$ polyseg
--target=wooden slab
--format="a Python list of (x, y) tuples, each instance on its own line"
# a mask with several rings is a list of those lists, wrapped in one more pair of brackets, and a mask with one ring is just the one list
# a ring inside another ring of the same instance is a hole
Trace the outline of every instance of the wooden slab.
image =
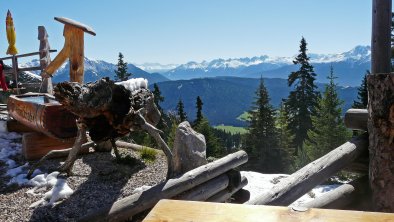
[(26, 160), (34, 160), (39, 159), (45, 155), (52, 150), (58, 150), (70, 148), (73, 146), (75, 139), (61, 140), (53, 138), (41, 133), (37, 132), (32, 132), (30, 133), (24, 133), (22, 137), (22, 153)]
[(8, 106), (7, 106), (9, 115), (24, 125), (54, 138), (65, 139), (72, 138), (77, 135), (77, 128), (75, 122), (77, 118), (74, 114), (66, 110), (64, 106), (55, 100), (52, 95), (41, 93), (27, 93), (29, 94), (17, 95), (11, 95), (8, 99)]
[(357, 211), (331, 210), (325, 209), (316, 209), (312, 208), (305, 211), (295, 211), (287, 207), (247, 205), (237, 204), (230, 204), (188, 201), (170, 200), (160, 200), (157, 204), (151, 211), (143, 221), (146, 222), (163, 222), (182, 221), (205, 222), (236, 222), (254, 222), (258, 221), (267, 222), (284, 222), (307, 221), (342, 222), (367, 222), (394, 221), (394, 214)]
[(15, 120), (7, 120), (7, 131), (12, 132), (22, 133), (29, 132), (36, 132), (35, 130)]
[(55, 17), (54, 19), (64, 24), (70, 25), (83, 30), (85, 32), (90, 34), (94, 36), (96, 36), (96, 34), (94, 30), (91, 27), (76, 21), (68, 18), (62, 17)]

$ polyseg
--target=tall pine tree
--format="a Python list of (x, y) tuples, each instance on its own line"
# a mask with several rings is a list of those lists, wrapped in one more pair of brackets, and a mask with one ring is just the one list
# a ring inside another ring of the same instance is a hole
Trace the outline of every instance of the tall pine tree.
[(278, 136), (275, 125), (275, 120), (274, 118), (275, 112), (269, 101), (270, 99), (262, 78), (261, 77), (259, 87), (256, 93), (256, 101), (249, 112), (250, 118), (250, 122), (248, 132), (245, 137), (245, 150), (249, 153), (252, 169), (267, 173), (270, 172), (278, 172), (281, 164), (275, 156), (276, 149), (278, 145)]
[(313, 67), (309, 62), (309, 58), (306, 53), (307, 49), (307, 44), (304, 38), (301, 38), (299, 54), (293, 62), (295, 65), (299, 65), (299, 70), (291, 73), (288, 78), (288, 86), (294, 86), (294, 90), (290, 92), (290, 94), (285, 103), (289, 117), (289, 122), (288, 127), (292, 134), (295, 135), (294, 141), (295, 145), (295, 154), (298, 155), (298, 151), (302, 149), (303, 142), (307, 137), (307, 131), (312, 128), (312, 123), (311, 116), (316, 111), (314, 111), (319, 95), (315, 81), (316, 74), (315, 73)]
[(226, 150), (221, 140), (215, 135), (214, 130), (210, 125), (208, 119), (204, 118), (201, 119), (201, 120), (194, 128), (196, 131), (204, 135), (206, 143), (206, 156), (209, 157), (213, 157), (218, 158), (222, 157), (225, 153)]
[(160, 103), (164, 101), (164, 97), (161, 94), (161, 92), (157, 84), (155, 82), (153, 86), (154, 88), (152, 92), (154, 96), (154, 102), (156, 105), (158, 109), (162, 114), (163, 112), (163, 110), (161, 106), (160, 107)]
[(368, 96), (367, 79), (367, 75), (371, 74), (370, 73), (370, 71), (368, 69), (366, 74), (365, 74), (360, 87), (358, 89), (358, 95), (357, 97), (358, 101), (354, 101), (352, 107), (354, 108), (363, 109), (367, 108), (368, 102)]
[(197, 125), (202, 121), (203, 117), (202, 113), (202, 109), (203, 103), (199, 95), (196, 100), (196, 108), (197, 110), (195, 123), (193, 124)]
[(187, 115), (185, 111), (184, 112), (184, 107), (183, 103), (181, 99), (179, 99), (176, 109), (177, 109), (177, 113), (179, 117), (181, 123), (182, 122), (187, 120)]
[(351, 137), (351, 133), (344, 125), (342, 117), (341, 119), (343, 101), (339, 99), (334, 80), (335, 79), (332, 66), (328, 79), (331, 81), (326, 86), (322, 98), (319, 98), (316, 113), (312, 117), (313, 128), (308, 131), (308, 138), (305, 142), (305, 151), (310, 161), (319, 158), (340, 145), (346, 142)]
[(123, 61), (124, 56), (123, 55), (123, 54), (119, 52), (117, 67), (117, 70), (115, 70), (115, 81), (124, 81), (128, 80), (128, 79), (131, 75), (131, 73), (128, 73), (127, 70), (127, 63)]
[(278, 133), (278, 146), (281, 151), (281, 162), (283, 166), (284, 172), (289, 173), (293, 172), (295, 168), (294, 167), (294, 152), (295, 148), (293, 143), (294, 137), (291, 132), (288, 128), (289, 123), (288, 114), (286, 111), (285, 105), (283, 102), (280, 104), (280, 108), (276, 119), (276, 125)]

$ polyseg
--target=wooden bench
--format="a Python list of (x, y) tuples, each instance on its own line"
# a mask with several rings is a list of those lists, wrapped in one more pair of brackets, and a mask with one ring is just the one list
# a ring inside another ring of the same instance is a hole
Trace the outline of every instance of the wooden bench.
[(394, 214), (358, 211), (333, 210), (312, 208), (310, 209), (304, 208), (294, 209), (287, 207), (256, 205), (232, 204), (188, 201), (170, 200), (165, 199), (158, 202), (156, 206), (151, 211), (143, 221), (146, 222), (158, 222), (185, 221), (202, 222), (219, 221), (228, 222), (232, 221), (247, 222), (256, 222), (260, 221), (267, 222), (290, 222), (299, 221), (350, 222), (365, 222), (394, 221)]

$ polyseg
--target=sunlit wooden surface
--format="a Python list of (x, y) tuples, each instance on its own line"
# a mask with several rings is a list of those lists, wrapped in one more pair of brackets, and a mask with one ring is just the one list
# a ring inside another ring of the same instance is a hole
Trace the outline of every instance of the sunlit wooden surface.
[(175, 221), (180, 222), (184, 221), (193, 222), (200, 222), (221, 221), (230, 222), (234, 221), (245, 222), (294, 222), (301, 221), (332, 222), (336, 221), (345, 222), (364, 222), (369, 221), (374, 222), (385, 221), (383, 222), (394, 221), (394, 214), (369, 212), (336, 210), (318, 209), (311, 209), (296, 211), (287, 207), (266, 206), (214, 203), (188, 201), (170, 200), (160, 200), (157, 204), (151, 211), (144, 220), (144, 222), (170, 222)]

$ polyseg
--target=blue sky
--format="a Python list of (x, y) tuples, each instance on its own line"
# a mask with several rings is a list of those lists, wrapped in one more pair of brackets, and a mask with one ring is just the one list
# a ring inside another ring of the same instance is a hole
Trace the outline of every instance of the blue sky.
[(85, 35), (85, 57), (115, 62), (119, 51), (123, 53), (126, 61), (133, 63), (156, 62), (164, 64), (208, 60), (219, 58), (249, 57), (267, 54), (271, 56), (291, 56), (297, 53), (301, 36), (305, 37), (309, 45), (309, 52), (318, 53), (337, 53), (347, 51), (357, 45), (370, 45), (371, 25), (371, 0), (365, 0), (237, 0), (107, 0), (65, 0), (61, 1), (49, 0), (0, 0), (0, 19), (3, 14), (4, 22), (0, 22), (0, 57), (5, 55), (7, 43), (5, 32), (5, 17), (8, 8), (13, 14), (17, 35), (17, 47), (22, 54), (38, 50), (37, 26), (44, 25), (49, 33), (49, 40), (52, 48), (61, 50), (64, 40), (62, 35), (63, 25), (52, 18), (56, 16), (68, 17), (91, 26), (96, 32), (98, 36)]

